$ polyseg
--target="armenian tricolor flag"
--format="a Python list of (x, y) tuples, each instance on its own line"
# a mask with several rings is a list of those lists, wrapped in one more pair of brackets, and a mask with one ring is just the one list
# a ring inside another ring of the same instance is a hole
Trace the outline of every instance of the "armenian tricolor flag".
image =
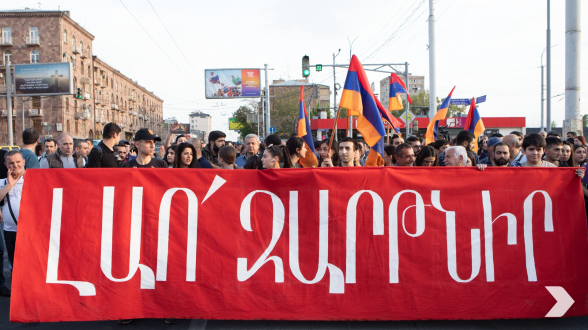
[(455, 86), (454, 86), (447, 98), (444, 100), (439, 109), (433, 118), (429, 123), (427, 131), (425, 135), (426, 140), (425, 145), (436, 141), (438, 136), (439, 120), (445, 119), (447, 114), (450, 103)]
[(371, 148), (368, 158), (366, 162), (366, 166), (380, 166), (384, 164), (384, 142), (385, 130), (379, 109), (376, 103), (376, 99), (371, 88), (364, 70), (361, 64), (355, 55), (353, 54), (349, 67), (340, 103), (340, 107), (348, 109), (348, 113), (353, 113), (358, 115), (357, 124), (357, 129), (362, 135), (365, 141)]
[(464, 129), (469, 131), (475, 135), (475, 144), (473, 149), (474, 153), (478, 151), (478, 138), (485, 132), (485, 128), (480, 115), (477, 109), (475, 102), (475, 98), (472, 98), (470, 107), (466, 121), (464, 125)]
[(315, 148), (314, 147), (314, 142), (311, 134), (311, 130), (309, 117), (306, 110), (303, 98), (303, 91), (304, 87), (302, 84), (301, 88), (299, 108), (299, 120), (297, 124), (297, 129), (298, 137), (303, 138), (307, 151), (304, 158), (300, 158), (299, 163), (304, 167), (318, 167), (318, 162)]
[(389, 109), (390, 111), (403, 109), (402, 100), (400, 96), (403, 93), (407, 95), (408, 103), (413, 103), (407, 91), (404, 83), (395, 73), (391, 73), (390, 81), (389, 100)]
[(378, 99), (379, 98), (375, 98), (376, 104), (383, 120), (384, 120), (390, 124), (396, 133), (399, 133), (400, 131), (401, 122), (395, 117), (387, 110), (385, 108)]

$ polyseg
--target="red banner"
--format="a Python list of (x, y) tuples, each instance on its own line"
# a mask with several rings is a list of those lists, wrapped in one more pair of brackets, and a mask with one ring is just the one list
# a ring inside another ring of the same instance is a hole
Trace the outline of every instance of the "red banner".
[(557, 302), (546, 287), (562, 287), (575, 302), (564, 316), (588, 315), (588, 235), (580, 181), (571, 169), (489, 168), (482, 172), (474, 168), (324, 168), (252, 171), (151, 169), (27, 170), (19, 220), (10, 320), (18, 322), (102, 320), (137, 318), (352, 320), (543, 318)]

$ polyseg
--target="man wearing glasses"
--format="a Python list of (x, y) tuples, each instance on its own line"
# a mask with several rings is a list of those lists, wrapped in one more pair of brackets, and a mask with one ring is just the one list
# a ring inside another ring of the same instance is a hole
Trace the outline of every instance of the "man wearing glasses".
[(414, 155), (418, 155), (419, 152), (422, 147), (421, 139), (415, 136), (411, 136), (407, 138), (406, 143), (410, 144), (414, 152)]

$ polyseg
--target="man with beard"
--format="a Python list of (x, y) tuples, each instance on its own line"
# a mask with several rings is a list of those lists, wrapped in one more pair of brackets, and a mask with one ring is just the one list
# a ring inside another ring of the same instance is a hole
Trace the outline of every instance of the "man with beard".
[[(467, 151), (471, 151), (475, 144), (475, 135), (467, 130), (463, 130), (458, 133), (455, 139), (456, 146), (463, 146), (466, 150), (466, 155), (464, 159), (467, 158)], [(439, 154), (439, 166), (446, 166), (444, 161), (446, 152)], [(479, 161), (477, 154), (475, 154), (476, 162), (477, 164)]]
[(416, 158), (415, 156), (413, 147), (407, 143), (401, 143), (403, 144), (398, 145), (395, 150), (395, 158), (396, 162), (395, 166), (413, 166)]
[(359, 156), (358, 146), (357, 141), (349, 137), (344, 137), (339, 143), (339, 156), (341, 160), (341, 166), (344, 167), (355, 166), (355, 161), (354, 163), (355, 158)]
[(510, 156), (509, 145), (503, 142), (496, 143), (494, 146), (493, 158), (491, 162), (487, 163), (482, 163), (477, 165), (478, 169), (483, 170), (488, 166), (507, 167), (511, 166), (510, 161)]
[(487, 141), (488, 157), (487, 157), (480, 159), (479, 164), (484, 164), (489, 166), (493, 166), (495, 147), (497, 144), (502, 142), (500, 138), (498, 137), (492, 137)]
[(218, 161), (218, 153), (221, 147), (225, 146), (225, 140), (226, 134), (221, 131), (211, 131), (208, 138), (210, 142), (206, 146), (202, 151), (203, 153), (203, 157), (205, 158), (212, 164), (214, 168), (220, 168)]

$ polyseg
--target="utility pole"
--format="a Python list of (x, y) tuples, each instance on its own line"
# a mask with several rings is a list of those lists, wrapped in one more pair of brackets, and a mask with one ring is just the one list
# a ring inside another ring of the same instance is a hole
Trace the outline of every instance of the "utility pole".
[(12, 106), (12, 85), (11, 70), (10, 66), (11, 62), (7, 60), (6, 65), (6, 76), (7, 98), (7, 122), (8, 128), (7, 126), (8, 138), (8, 145), (10, 146), (14, 145), (13, 136), (13, 129)]
[[(337, 97), (336, 78), (336, 70), (335, 72), (336, 67), (335, 58), (339, 55), (340, 51), (340, 48), (337, 54), (333, 53), (333, 73), (334, 83), (333, 87), (334, 99), (333, 105), (334, 103), (334, 110), (336, 114), (338, 110), (337, 105)], [(335, 138), (337, 133), (338, 132), (333, 132), (334, 135), (335, 133)], [(337, 120), (337, 118), (334, 119)]]
[(264, 64), (265, 70), (265, 108), (266, 114), (265, 112), (266, 118), (265, 127), (266, 137), (271, 134), (270, 133), (270, 99), (269, 91), (268, 78), (268, 64)]
[[(405, 117), (406, 129), (406, 137), (412, 132), (409, 132), (408, 113), (410, 108), (408, 100), (408, 96), (409, 90), (408, 91), (407, 89), (406, 103)], [(406, 86), (407, 88), (408, 89), (409, 83), (409, 79), (408, 62), (405, 62), (405, 70)]]
[(581, 90), (580, 85), (581, 53), (581, 5), (579, 0), (566, 0), (566, 28), (565, 37), (566, 45), (565, 76), (565, 118), (563, 128), (563, 136), (572, 131), (583, 136), (583, 124), (581, 118), (580, 95)]
[(551, 40), (550, 36), (551, 32), (550, 27), (550, 0), (547, 0), (547, 42), (546, 75), (546, 82), (547, 88), (546, 97), (547, 107), (546, 105), (547, 113), (547, 124), (546, 122), (547, 131), (551, 131), (552, 127), (551, 126), (552, 121), (551, 116)]
[[(429, 110), (428, 115), (431, 120), (437, 111), (436, 100), (436, 86), (435, 63), (435, 20), (434, 13), (433, 0), (429, 0), (429, 17), (428, 21), (429, 35), (429, 67), (430, 85), (429, 90), (430, 94), (429, 99)], [(407, 89), (408, 87), (408, 72), (407, 74)]]
[(544, 100), (545, 102), (544, 93), (544, 66), (542, 62), (541, 64), (541, 131), (543, 131), (545, 130), (544, 121)]

